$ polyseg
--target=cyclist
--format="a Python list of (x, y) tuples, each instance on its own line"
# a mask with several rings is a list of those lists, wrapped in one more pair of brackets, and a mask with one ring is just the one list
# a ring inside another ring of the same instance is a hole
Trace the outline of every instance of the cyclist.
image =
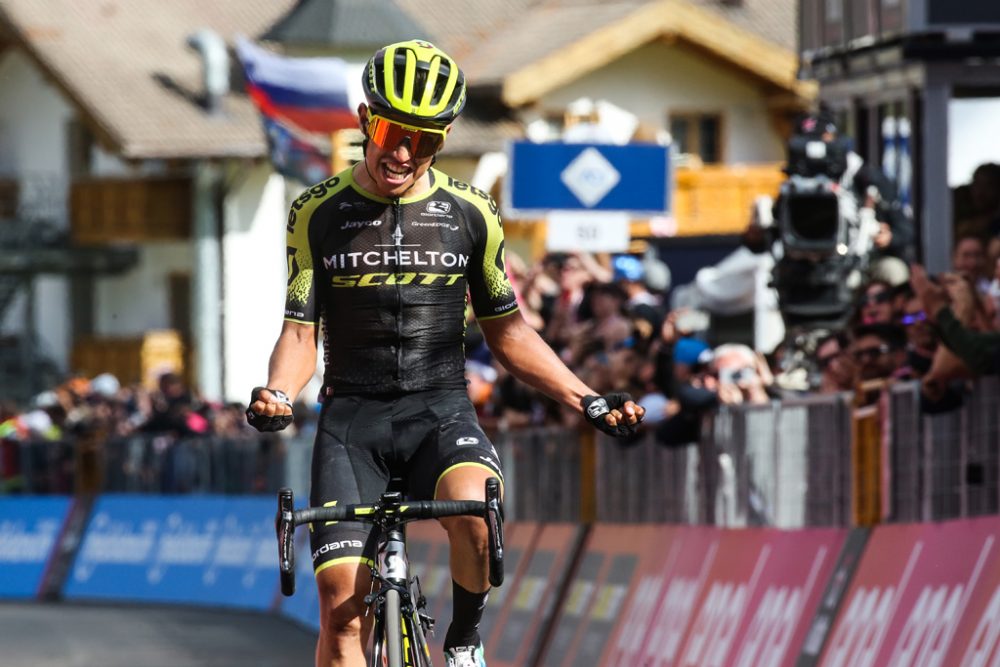
[[(631, 432), (644, 413), (626, 393), (598, 396), (569, 370), (521, 316), (503, 264), (503, 235), (495, 201), (487, 194), (431, 167), (467, 97), (463, 73), (450, 57), (430, 43), (414, 40), (380, 48), (366, 65), (363, 80), (367, 101), (357, 108), (364, 137), (364, 160), (307, 191), (292, 204), (287, 225), (288, 281), (284, 324), (271, 356), (267, 385), (254, 389), (246, 416), (259, 430), (277, 430), (291, 423), (291, 403), (315, 370), (318, 328), (323, 332), (324, 366), (323, 406), (313, 452), (311, 502), (314, 506), (374, 501), (394, 475), (404, 475), (413, 498), (482, 499), (485, 479), (502, 476), (497, 454), (478, 423), (465, 388), (463, 341), (467, 292), (490, 350), (515, 376), (583, 414), (598, 429), (617, 436)], [(316, 665), (362, 666), (371, 619), (362, 600), (371, 585), (367, 564), (374, 556), (374, 531), (360, 524), (340, 523), (315, 529), (309, 536), (321, 605)], [(449, 537), (453, 588), (453, 619), (444, 641), (448, 667), (481, 667), (485, 665), (478, 627), (488, 595), (487, 533), (481, 518), (457, 517), (441, 521)]]

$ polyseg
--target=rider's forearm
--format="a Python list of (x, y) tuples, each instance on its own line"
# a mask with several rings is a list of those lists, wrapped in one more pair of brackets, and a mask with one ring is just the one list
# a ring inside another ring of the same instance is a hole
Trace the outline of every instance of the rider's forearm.
[(276, 343), (270, 358), (267, 387), (283, 391), (293, 400), (312, 377), (315, 372), (317, 355), (315, 327), (286, 322)]
[(525, 323), (519, 314), (513, 314), (504, 318), (482, 322), (481, 326), (491, 351), (505, 368), (521, 381), (576, 411), (582, 410), (580, 402), (583, 397), (597, 393), (578, 378), (561, 360), (537, 332)]

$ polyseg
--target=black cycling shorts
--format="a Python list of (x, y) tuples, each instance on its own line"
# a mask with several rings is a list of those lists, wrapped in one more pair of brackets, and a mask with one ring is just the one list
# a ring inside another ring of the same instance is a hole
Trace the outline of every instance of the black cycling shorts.
[[(403, 478), (407, 497), (415, 500), (434, 499), (440, 477), (458, 467), (476, 466), (490, 471), (502, 479), (499, 459), (493, 446), (481, 428), (465, 389), (436, 389), (391, 396), (337, 395), (328, 398), (321, 413), (312, 458), (312, 483), (310, 502), (313, 507), (374, 502), (386, 490), (392, 478)], [(318, 572), (334, 564), (369, 561), (375, 557), (377, 533), (370, 524), (355, 522), (331, 522), (311, 527), (310, 540), (314, 570)]]

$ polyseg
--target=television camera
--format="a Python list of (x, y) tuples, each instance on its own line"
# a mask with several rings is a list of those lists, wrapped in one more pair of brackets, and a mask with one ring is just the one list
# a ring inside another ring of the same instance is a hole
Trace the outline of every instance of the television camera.
[(774, 242), (770, 248), (775, 260), (772, 283), (777, 292), (779, 309), (788, 330), (820, 328), (838, 328), (846, 322), (857, 290), (865, 279), (875, 238), (879, 228), (873, 208), (859, 198), (878, 193), (858, 193), (853, 186), (854, 176), (860, 166), (860, 157), (851, 157), (850, 140), (827, 134), (797, 134), (790, 139), (788, 150), (787, 179), (782, 183), (773, 212)]

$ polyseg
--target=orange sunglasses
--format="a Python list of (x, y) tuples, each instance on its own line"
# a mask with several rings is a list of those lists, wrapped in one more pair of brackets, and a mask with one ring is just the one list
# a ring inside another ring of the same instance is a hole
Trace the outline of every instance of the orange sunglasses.
[(425, 158), (434, 155), (445, 144), (446, 130), (434, 129), (409, 125), (369, 112), (367, 123), (367, 135), (369, 139), (382, 149), (390, 151), (394, 150), (404, 141), (408, 141), (411, 154), (414, 158)]

